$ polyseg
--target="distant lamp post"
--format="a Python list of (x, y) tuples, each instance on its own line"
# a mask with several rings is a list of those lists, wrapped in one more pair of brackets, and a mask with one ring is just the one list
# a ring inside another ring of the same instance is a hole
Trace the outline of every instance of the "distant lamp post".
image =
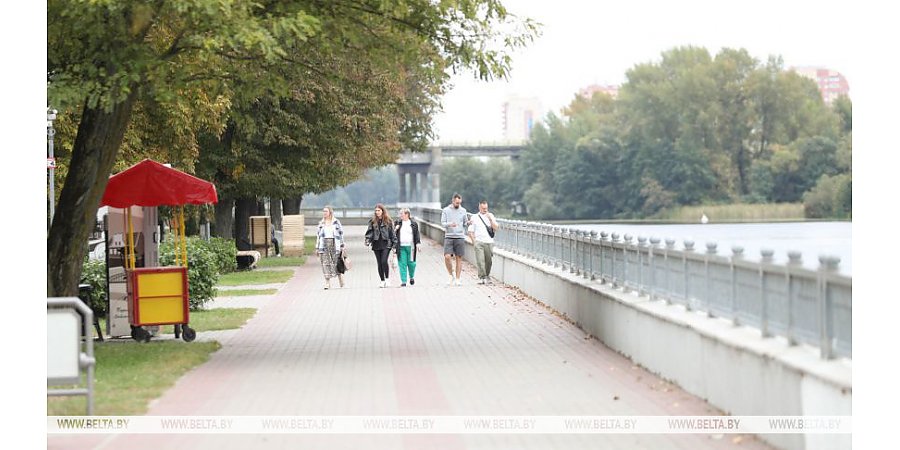
[(47, 161), (49, 172), (49, 216), (48, 229), (52, 225), (55, 208), (55, 170), (56, 164), (54, 154), (54, 140), (55, 130), (53, 124), (57, 117), (57, 110), (48, 108), (47, 115), (48, 156)]

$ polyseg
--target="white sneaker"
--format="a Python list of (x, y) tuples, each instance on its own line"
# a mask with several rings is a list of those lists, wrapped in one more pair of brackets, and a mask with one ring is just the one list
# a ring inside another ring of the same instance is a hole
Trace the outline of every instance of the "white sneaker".
[(330, 279), (326, 279), (324, 283), (324, 289), (326, 289), (326, 290), (330, 288)]
[(456, 279), (451, 274), (447, 283), (448, 286), (454, 285)]
[(457, 278), (456, 278), (454, 282), (455, 286), (462, 286), (461, 279)]
[(379, 288), (385, 288), (386, 286), (385, 282), (383, 279), (380, 283)]
[(486, 280), (482, 278), (478, 278), (480, 279), (477, 282), (477, 284), (483, 285), (486, 284)]

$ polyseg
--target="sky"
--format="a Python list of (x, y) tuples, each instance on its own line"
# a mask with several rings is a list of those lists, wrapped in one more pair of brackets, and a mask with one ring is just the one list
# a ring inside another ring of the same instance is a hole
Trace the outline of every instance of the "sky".
[(640, 63), (659, 62), (661, 53), (674, 47), (692, 45), (706, 48), (713, 56), (722, 48), (743, 48), (763, 63), (771, 55), (781, 55), (786, 66), (821, 66), (841, 72), (848, 80), (853, 98), (854, 76), (852, 60), (855, 41), (849, 38), (847, 3), (828, 1), (790, 0), (772, 1), (687, 0), (673, 1), (644, 0), (622, 1), (529, 0), (503, 0), (510, 13), (532, 18), (544, 25), (542, 35), (528, 47), (513, 54), (512, 74), (507, 81), (478, 82), (470, 72), (452, 78), (454, 87), (443, 97), (443, 112), (436, 117), (437, 142), (470, 142), (503, 140), (501, 105), (511, 95), (539, 98), (543, 109), (541, 116), (550, 111), (557, 112), (571, 101), (578, 90), (592, 84), (623, 84), (627, 70)]

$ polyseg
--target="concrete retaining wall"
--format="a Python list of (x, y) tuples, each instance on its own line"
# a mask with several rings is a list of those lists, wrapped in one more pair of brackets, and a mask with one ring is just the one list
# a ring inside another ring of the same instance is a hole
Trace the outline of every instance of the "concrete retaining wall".
[[(826, 415), (851, 416), (851, 363), (847, 360), (822, 360), (817, 349), (805, 346), (789, 346), (785, 340), (778, 338), (762, 339), (760, 331), (747, 327), (736, 327), (728, 321), (709, 317), (704, 313), (686, 311), (683, 307), (635, 295), (499, 249), (495, 249), (492, 272), (493, 277), (522, 291), (565, 316), (609, 347), (626, 356), (636, 363), (704, 399), (726, 413), (739, 416), (759, 415), (812, 416)], [(818, 434), (800, 435), (768, 434), (759, 436), (776, 447), (792, 450), (851, 449), (851, 436)], [(420, 220), (421, 234), (439, 242), (443, 242), (443, 229)], [(464, 259), (474, 263), (474, 250), (470, 244)]]

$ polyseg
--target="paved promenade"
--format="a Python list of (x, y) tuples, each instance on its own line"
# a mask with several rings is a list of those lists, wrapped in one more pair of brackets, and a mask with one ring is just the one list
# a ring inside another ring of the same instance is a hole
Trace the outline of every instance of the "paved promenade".
[[(466, 265), (461, 288), (448, 286), (440, 245), (425, 241), (420, 252), (415, 286), (398, 288), (399, 279), (392, 279), (392, 288), (379, 289), (373, 253), (363, 246), (363, 227), (346, 227), (353, 266), (344, 289), (322, 290), (321, 268), (314, 257), (271, 297), (250, 300), (260, 310), (241, 330), (217, 336), (223, 347), (206, 363), (185, 375), (149, 408), (148, 415), (234, 415), (436, 415), (712, 415), (721, 413), (703, 401), (638, 367), (550, 311), (503, 285), (477, 286), (473, 267)], [(48, 449), (253, 449), (341, 448), (346, 449), (581, 449), (769, 449), (754, 437), (729, 435), (319, 435), (306, 434), (238, 435), (193, 435), (48, 436)]]

